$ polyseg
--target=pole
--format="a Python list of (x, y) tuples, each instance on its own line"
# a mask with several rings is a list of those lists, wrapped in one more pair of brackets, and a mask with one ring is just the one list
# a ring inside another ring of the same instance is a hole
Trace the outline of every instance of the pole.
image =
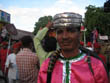
[(8, 49), (6, 59), (7, 57), (9, 52), (11, 40), (11, 37), (9, 37), (8, 45)]
[[(11, 40), (11, 37), (9, 36), (8, 46), (7, 50), (8, 48), (7, 52), (6, 59), (7, 61), (7, 57), (9, 53)], [(5, 73), (6, 75), (6, 66), (4, 71)]]
[(85, 32), (87, 31), (84, 31), (84, 45), (86, 48), (86, 37)]

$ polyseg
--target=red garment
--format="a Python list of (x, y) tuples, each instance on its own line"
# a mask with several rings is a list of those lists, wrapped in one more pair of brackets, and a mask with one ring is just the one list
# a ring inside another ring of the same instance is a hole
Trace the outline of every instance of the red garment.
[(8, 45), (8, 42), (5, 42), (5, 41), (0, 44), (4, 45)]
[(85, 27), (83, 26), (81, 26), (80, 31), (84, 31), (85, 29)]
[(100, 52), (101, 47), (99, 43), (95, 42), (97, 43), (94, 43), (94, 50), (98, 53), (99, 53), (98, 55), (104, 62), (106, 65), (106, 57), (103, 55), (98, 52), (99, 50)]
[(82, 41), (80, 41), (80, 45), (83, 46), (84, 46), (84, 42)]
[[(0, 63), (2, 71), (4, 74), (5, 65), (7, 54), (8, 49), (3, 49), (3, 47), (0, 51), (0, 55), (1, 65)], [(10, 54), (12, 52), (9, 50), (8, 54)]]
[(88, 42), (87, 45), (87, 47), (92, 47), (92, 43), (90, 42)]
[[(65, 82), (66, 80), (67, 74), (69, 74), (69, 83), (108, 83), (107, 72), (106, 72), (104, 67), (101, 61), (93, 57), (91, 57), (91, 65), (94, 72), (94, 77), (90, 70), (88, 66), (88, 63), (86, 62), (87, 58), (88, 57), (84, 55), (82, 56), (78, 57), (80, 58), (68, 60), (69, 63), (69, 66), (65, 66), (67, 65), (66, 62), (67, 60), (59, 59), (56, 61), (52, 74), (51, 83), (67, 83)], [(38, 79), (37, 83), (46, 83), (47, 78), (47, 74), (48, 66), (50, 60), (49, 58), (45, 60), (41, 67), (39, 72)], [(67, 68), (69, 73), (66, 73), (66, 68)]]
[(18, 42), (16, 43), (11, 47), (16, 48), (20, 48), (22, 44), (21, 42)]
[(100, 44), (96, 42), (95, 44), (94, 42), (94, 48), (101, 48)]
[(97, 55), (104, 61), (105, 65), (106, 63), (106, 57), (104, 55), (100, 54)]

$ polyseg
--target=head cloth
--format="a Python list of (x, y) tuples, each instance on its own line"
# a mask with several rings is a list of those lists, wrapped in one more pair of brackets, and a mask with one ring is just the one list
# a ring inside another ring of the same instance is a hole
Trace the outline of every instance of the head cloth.
[(63, 12), (65, 13), (60, 13), (55, 15), (53, 19), (53, 27), (55, 28), (68, 27), (80, 27), (82, 22), (82, 16), (80, 14), (69, 12)]

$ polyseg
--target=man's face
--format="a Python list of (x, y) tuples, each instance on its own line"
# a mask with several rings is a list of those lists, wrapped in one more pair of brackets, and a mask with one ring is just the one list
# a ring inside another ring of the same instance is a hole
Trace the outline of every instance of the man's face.
[(72, 51), (77, 48), (78, 48), (79, 42), (80, 34), (77, 29), (76, 30), (73, 26), (73, 28), (60, 28), (56, 30), (56, 34), (57, 34), (56, 38), (58, 42), (61, 49), (65, 51)]

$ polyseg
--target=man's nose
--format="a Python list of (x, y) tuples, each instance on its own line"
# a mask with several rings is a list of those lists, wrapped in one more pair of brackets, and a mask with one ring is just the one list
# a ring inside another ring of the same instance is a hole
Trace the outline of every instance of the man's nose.
[(68, 38), (68, 34), (67, 31), (64, 31), (63, 34), (63, 38), (65, 38), (63, 39)]

